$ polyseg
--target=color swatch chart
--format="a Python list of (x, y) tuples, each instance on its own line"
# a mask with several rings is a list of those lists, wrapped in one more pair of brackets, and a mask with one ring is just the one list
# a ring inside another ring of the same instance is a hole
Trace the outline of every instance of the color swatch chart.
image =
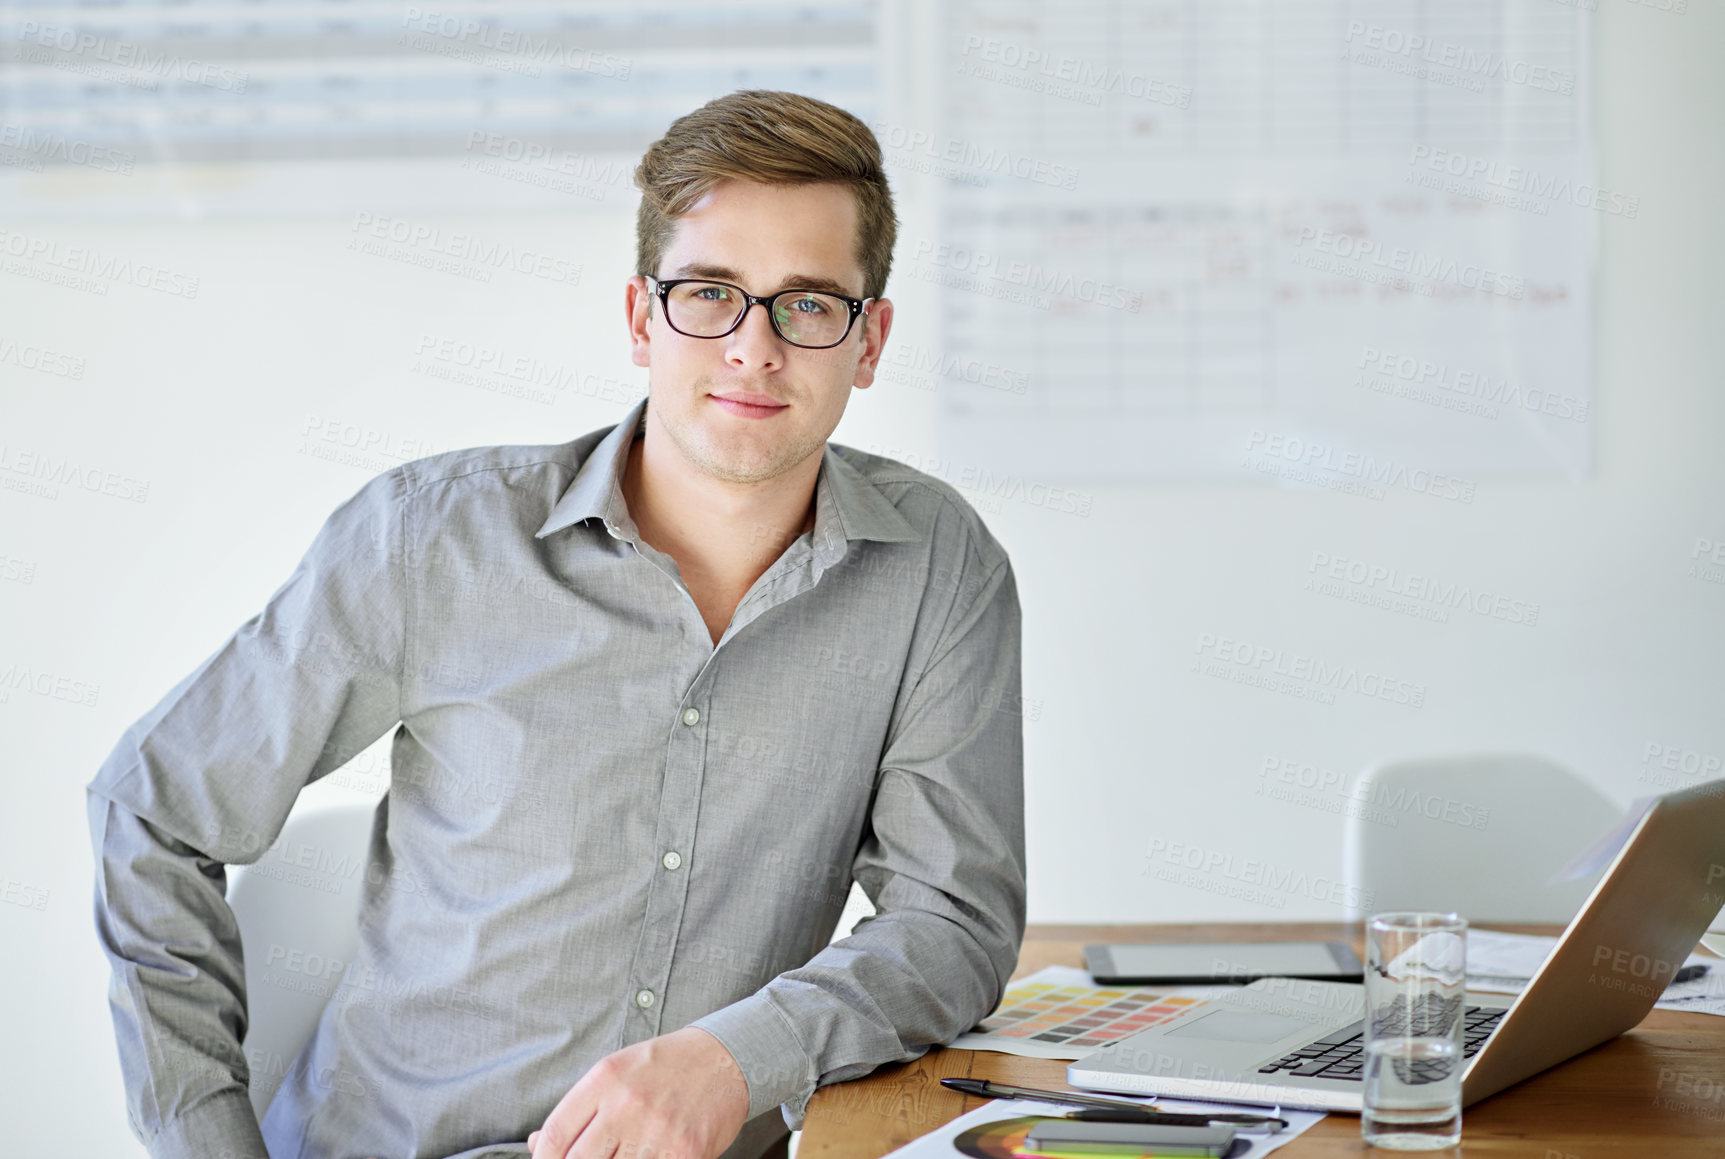
[(1147, 986), (1099, 986), (1085, 969), (1053, 964), (1010, 983), (996, 1011), (947, 1045), (958, 1049), (988, 1050), (1030, 1057), (1077, 1060), (1103, 1046), (1162, 1023), (1211, 998), (1237, 989), (1229, 985)]
[(1137, 988), (1099, 988), (1091, 986), (1037, 983), (1009, 990), (1001, 1008), (978, 1025), (983, 1031), (1040, 1042), (1067, 1043), (1075, 1047), (1099, 1047), (1178, 1015), (1202, 999)]
[(952, 1048), (993, 1051), (1038, 1058), (1077, 1060), (1110, 1043), (1158, 1025), (1207, 1000), (1237, 988), (1227, 985), (1156, 986), (1098, 986), (1085, 969), (1053, 964), (1010, 983), (997, 1009), (972, 1029), (946, 1044)]

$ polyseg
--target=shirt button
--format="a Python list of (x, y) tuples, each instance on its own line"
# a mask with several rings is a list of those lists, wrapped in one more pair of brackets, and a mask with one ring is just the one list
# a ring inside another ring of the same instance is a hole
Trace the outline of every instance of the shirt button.
[(637, 991), (635, 995), (635, 1002), (637, 1006), (644, 1009), (652, 1006), (655, 1000), (655, 996), (651, 990), (643, 988)]
[(674, 870), (680, 867), (682, 860), (679, 853), (676, 850), (666, 851), (662, 858), (662, 863), (665, 868), (669, 870)]
[(682, 714), (682, 722), (687, 726), (692, 726), (699, 722), (700, 717), (700, 713), (698, 709), (693, 707), (688, 707)]

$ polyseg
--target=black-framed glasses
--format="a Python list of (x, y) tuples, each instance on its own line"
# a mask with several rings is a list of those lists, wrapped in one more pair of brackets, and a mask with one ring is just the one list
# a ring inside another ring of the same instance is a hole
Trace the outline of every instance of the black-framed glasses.
[(791, 288), (764, 297), (752, 295), (735, 284), (705, 279), (674, 279), (662, 281), (650, 275), (644, 275), (660, 300), (668, 323), (676, 332), (696, 338), (721, 338), (739, 328), (750, 307), (759, 304), (766, 308), (773, 330), (788, 344), (807, 349), (829, 348), (844, 342), (858, 316), (866, 316), (868, 305), (876, 299), (859, 299), (833, 292)]

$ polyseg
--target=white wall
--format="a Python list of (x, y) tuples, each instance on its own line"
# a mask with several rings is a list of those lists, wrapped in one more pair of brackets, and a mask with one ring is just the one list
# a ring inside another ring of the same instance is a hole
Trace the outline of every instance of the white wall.
[[(1024, 611), (1032, 921), (1328, 919), (1340, 911), (1311, 890), (1285, 890), (1271, 906), (1143, 876), (1154, 840), (1174, 840), (1332, 878), (1340, 869), (1340, 820), (1329, 812), (1254, 795), (1269, 757), (1354, 775), (1372, 762), (1403, 755), (1507, 747), (1548, 753), (1621, 801), (1656, 789), (1642, 755), (1654, 744), (1718, 759), (1725, 751), (1725, 583), (1690, 574), (1698, 540), (1725, 541), (1725, 338), (1722, 112), (1725, 18), (1711, 1), (1677, 15), (1618, 0), (1600, 0), (1596, 39), (1602, 184), (1641, 195), (1639, 218), (1602, 217), (1596, 296), (1595, 471), (1587, 483), (1486, 483), (1471, 506), (1394, 493), (1383, 502), (1254, 487), (1097, 488), (1085, 519), (1007, 501), (984, 513), (1015, 559)], [(583, 264), (578, 287), (502, 273), (488, 286), (349, 251), (350, 221), (32, 227), (34, 232), (196, 275), (196, 300), (120, 286), (104, 297), (0, 275), (0, 342), (18, 337), (86, 359), (81, 381), (39, 373), (0, 359), (0, 440), (7, 456), (40, 451), (149, 484), (144, 503), (62, 487), (58, 499), (0, 490), (0, 673), (27, 669), (99, 688), (90, 706), (8, 685), (0, 693), (4, 788), (0, 979), (7, 1047), (0, 1056), (0, 1134), (9, 1153), (133, 1154), (104, 994), (108, 971), (93, 934), (83, 788), (123, 729), (252, 613), (286, 576), (328, 510), (396, 458), (352, 466), (307, 454), (306, 433), (345, 424), (381, 433), (399, 457), (466, 444), (561, 441), (616, 420), (624, 404), (567, 391), (548, 406), (413, 373), (422, 334), (472, 340), (637, 385), (622, 335), (621, 285), (631, 254), (631, 217), (621, 213), (438, 222), (541, 248)], [(1314, 552), (1425, 573), (1540, 605), (1534, 628), (1461, 612), (1439, 625), (1303, 591)], [(1429, 689), (1420, 709), (1343, 694), (1330, 706), (1193, 673), (1201, 632), (1382, 671)], [(854, 398), (836, 441), (936, 453), (935, 394), (884, 384)], [(937, 345), (929, 286), (908, 280), (894, 287), (901, 340)], [(927, 236), (927, 202), (906, 188), (907, 234)]]

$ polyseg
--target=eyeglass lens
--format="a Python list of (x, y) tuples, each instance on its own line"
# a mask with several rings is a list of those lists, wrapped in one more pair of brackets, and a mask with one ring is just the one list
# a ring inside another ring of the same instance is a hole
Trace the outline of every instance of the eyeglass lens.
[[(786, 341), (798, 346), (821, 347), (832, 345), (844, 337), (851, 322), (850, 308), (844, 300), (834, 295), (811, 291), (790, 291), (776, 297), (771, 311), (774, 328)], [(686, 282), (670, 287), (666, 296), (670, 322), (678, 330), (696, 337), (717, 337), (732, 329), (746, 303), (734, 287), (718, 282)]]

